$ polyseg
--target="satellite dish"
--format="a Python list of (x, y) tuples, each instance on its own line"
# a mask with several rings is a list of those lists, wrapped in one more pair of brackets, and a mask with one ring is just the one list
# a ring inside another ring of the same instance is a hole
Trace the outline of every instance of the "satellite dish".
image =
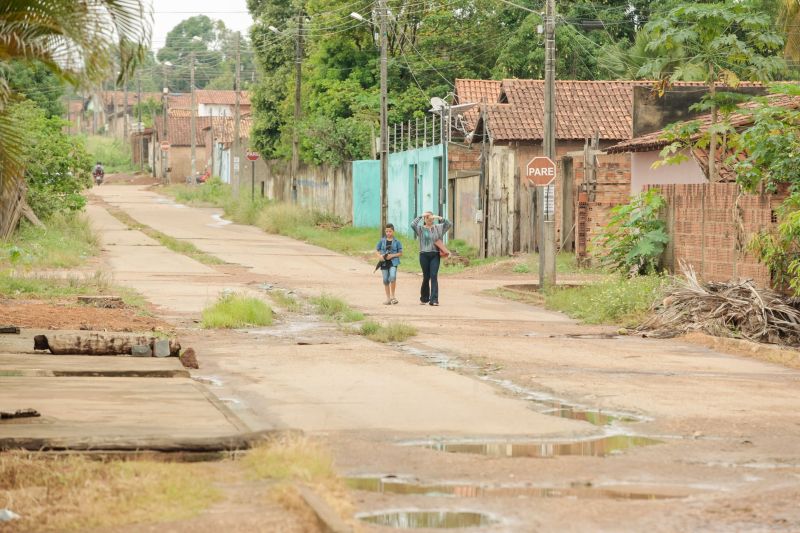
[(437, 97), (431, 97), (430, 102), (432, 106), (434, 111), (437, 111), (442, 109), (447, 106), (446, 102), (441, 98)]

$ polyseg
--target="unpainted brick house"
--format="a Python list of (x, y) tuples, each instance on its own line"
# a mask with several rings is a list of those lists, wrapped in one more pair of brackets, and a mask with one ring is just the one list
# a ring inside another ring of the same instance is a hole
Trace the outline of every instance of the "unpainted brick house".
[[(653, 92), (653, 81), (582, 81), (560, 80), (556, 82), (556, 147), (558, 175), (555, 185), (556, 241), (562, 249), (585, 254), (593, 238), (607, 221), (611, 208), (628, 201), (630, 195), (650, 184), (647, 180), (635, 183), (631, 176), (632, 156), (626, 151), (607, 153), (606, 148), (662, 128), (666, 124), (695, 116), (688, 108), (702, 97), (707, 89), (700, 83), (680, 83), (661, 93)], [(462, 148), (450, 147), (450, 214), (455, 223), (454, 234), (480, 248), (485, 255), (503, 255), (536, 249), (538, 232), (533, 223), (537, 207), (522, 177), (527, 163), (543, 151), (544, 81), (511, 79), (499, 81), (458, 79), (455, 84), (458, 104), (475, 103), (461, 118), (469, 132)], [(672, 183), (698, 183), (702, 176), (675, 174)], [(738, 91), (759, 93), (764, 90), (756, 84), (743, 84)]]
[[(683, 262), (693, 266), (700, 278), (709, 281), (726, 281), (731, 279), (750, 278), (763, 287), (773, 284), (768, 269), (747, 251), (747, 244), (754, 234), (773, 226), (776, 220), (776, 209), (786, 196), (785, 191), (774, 194), (745, 194), (737, 184), (735, 170), (726, 162), (728, 154), (723, 154), (721, 145), (716, 157), (718, 176), (713, 184), (707, 181), (709, 151), (696, 149), (686, 153), (688, 160), (678, 165), (668, 165), (653, 169), (651, 165), (667, 142), (662, 139), (663, 131), (656, 131), (607, 148), (607, 152), (613, 154), (630, 154), (632, 158), (632, 182), (660, 188), (667, 200), (666, 221), (671, 240), (665, 255), (666, 266), (674, 271)], [(773, 105), (800, 110), (800, 98), (788, 96), (773, 96), (769, 99)], [(734, 113), (729, 118), (731, 125), (739, 130), (752, 124), (752, 115), (745, 113)], [(712, 122), (709, 114), (694, 118), (700, 123), (700, 132), (705, 132)], [(698, 180), (687, 180), (685, 176), (699, 176)], [(744, 109), (755, 104), (743, 104)]]

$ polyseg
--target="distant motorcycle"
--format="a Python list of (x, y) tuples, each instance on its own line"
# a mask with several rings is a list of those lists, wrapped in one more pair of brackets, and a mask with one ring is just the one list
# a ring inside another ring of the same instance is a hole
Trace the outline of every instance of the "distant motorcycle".
[(104, 170), (102, 166), (98, 163), (98, 165), (93, 169), (93, 175), (94, 181), (96, 185), (102, 185), (104, 178)]

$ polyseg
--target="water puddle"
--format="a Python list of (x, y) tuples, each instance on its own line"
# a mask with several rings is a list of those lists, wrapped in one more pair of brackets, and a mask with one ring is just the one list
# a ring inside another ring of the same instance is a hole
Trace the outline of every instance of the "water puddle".
[(617, 488), (588, 486), (556, 487), (541, 487), (510, 485), (489, 486), (464, 483), (423, 484), (406, 479), (391, 477), (353, 477), (345, 479), (346, 486), (354, 490), (399, 495), (416, 495), (440, 497), (478, 498), (483, 497), (510, 497), (594, 499), (627, 500), (656, 500), (682, 498), (688, 494), (664, 493), (632, 490), (628, 488)]
[(483, 377), (482, 379), (520, 396), (531, 403), (534, 410), (541, 413), (568, 419), (585, 421), (597, 426), (607, 426), (619, 422), (639, 422), (649, 420), (648, 418), (635, 414), (618, 411), (594, 409), (568, 402), (552, 396), (525, 388), (506, 380)]
[(460, 453), (475, 454), (493, 457), (515, 457), (546, 458), (562, 456), (580, 456), (603, 457), (619, 453), (635, 447), (652, 445), (661, 443), (661, 441), (644, 437), (624, 435), (615, 435), (596, 439), (561, 442), (555, 441), (520, 442), (496, 441), (454, 441), (450, 442), (440, 441), (425, 441), (407, 442), (401, 444), (420, 446), (433, 450), (451, 453)]
[(487, 526), (497, 523), (498, 520), (486, 514), (469, 511), (441, 511), (399, 510), (376, 513), (362, 513), (355, 516), (360, 520), (368, 523), (400, 529), (417, 529), (424, 528), (447, 529)]
[(260, 335), (264, 335), (281, 338), (294, 338), (300, 333), (308, 332), (321, 327), (321, 323), (317, 321), (293, 321), (279, 324), (272, 326), (260, 328), (247, 329), (245, 333)]

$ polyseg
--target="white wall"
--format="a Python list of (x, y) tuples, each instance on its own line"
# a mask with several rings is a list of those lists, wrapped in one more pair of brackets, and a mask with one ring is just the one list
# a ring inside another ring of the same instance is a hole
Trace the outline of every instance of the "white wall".
[(198, 104), (198, 116), (213, 116), (217, 117), (222, 116), (233, 116), (234, 112), (233, 106), (216, 104)]
[(683, 153), (688, 157), (688, 160), (676, 165), (663, 165), (655, 169), (652, 168), (653, 163), (661, 159), (658, 150), (649, 152), (632, 152), (631, 157), (631, 194), (641, 192), (645, 185), (683, 184), (699, 184), (707, 182), (703, 171), (688, 152)]

